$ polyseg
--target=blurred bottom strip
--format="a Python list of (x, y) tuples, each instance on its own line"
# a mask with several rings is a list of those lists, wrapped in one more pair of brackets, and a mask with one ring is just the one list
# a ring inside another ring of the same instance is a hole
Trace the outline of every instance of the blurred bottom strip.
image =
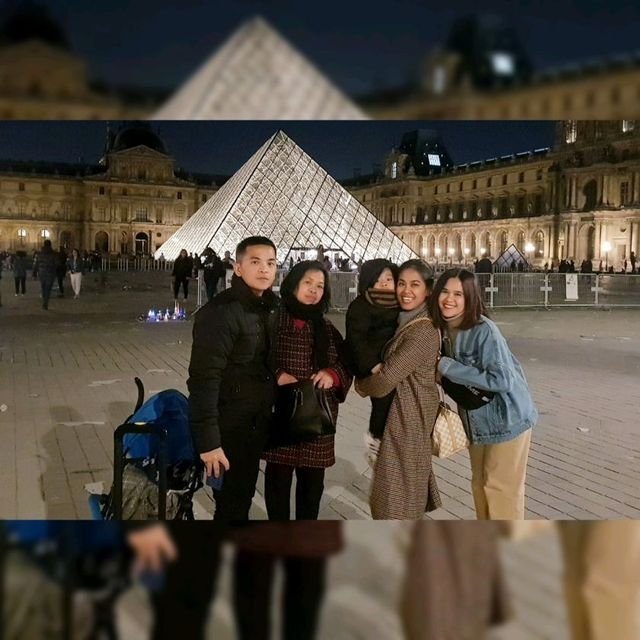
[(640, 637), (640, 522), (626, 521), (493, 523), (469, 521), (377, 522), (343, 522), (333, 521), (274, 523), (258, 522), (222, 529), (217, 523), (200, 521), (133, 526), (110, 522), (3, 521), (0, 526), (0, 561), (2, 568), (0, 637), (7, 639), (204, 638), (214, 640), (283, 638), (287, 640), (362, 638), (423, 640), (509, 639), (634, 640)]

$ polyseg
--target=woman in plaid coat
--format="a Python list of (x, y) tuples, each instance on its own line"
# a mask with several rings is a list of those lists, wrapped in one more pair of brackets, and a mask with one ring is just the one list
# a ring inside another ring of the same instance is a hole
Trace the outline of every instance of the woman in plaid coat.
[(396, 291), (401, 310), (395, 335), (386, 346), (381, 370), (368, 377), (356, 380), (356, 389), (361, 396), (383, 397), (395, 390), (395, 395), (388, 415), (378, 458), (375, 465), (370, 500), (373, 519), (421, 519), (425, 513), (442, 505), (432, 467), (432, 452), (431, 437), (438, 410), (439, 398), (435, 377), (440, 345), (439, 335), (430, 318), (426, 306), (429, 290), (430, 270), (419, 260), (410, 260), (400, 266)]
[[(282, 301), (277, 327), (277, 341), (275, 346), (278, 386), (290, 384), (303, 379), (310, 379), (325, 392), (334, 420), (337, 421), (338, 404), (344, 401), (351, 383), (351, 376), (338, 357), (338, 348), (343, 340), (339, 332), (324, 315), (329, 308), (330, 294), (328, 274), (322, 265), (315, 261), (303, 261), (294, 266), (282, 283), (280, 292)], [(290, 520), (290, 495), (294, 470), (296, 475), (296, 520), (315, 520), (318, 516), (320, 502), (324, 487), (324, 471), (335, 463), (334, 435), (320, 437), (310, 442), (278, 447), (267, 452), (263, 456), (267, 463), (265, 474), (265, 499), (269, 520)]]

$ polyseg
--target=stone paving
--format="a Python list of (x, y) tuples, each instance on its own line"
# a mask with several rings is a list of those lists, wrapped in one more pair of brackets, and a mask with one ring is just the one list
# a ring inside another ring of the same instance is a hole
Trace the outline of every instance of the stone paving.
[[(49, 312), (41, 311), (36, 284), (30, 280), (26, 297), (13, 297), (10, 274), (5, 271), (1, 284), (4, 303), (0, 315), (0, 518), (88, 518), (85, 484), (110, 481), (112, 477), (112, 432), (131, 413), (136, 397), (133, 376), (141, 376), (149, 394), (173, 387), (184, 391), (191, 344), (191, 322), (149, 325), (135, 321), (147, 308), (172, 303), (167, 274), (108, 274), (105, 284), (99, 274), (86, 275), (80, 300), (52, 298)], [(640, 311), (619, 309), (610, 311), (575, 309), (535, 310), (497, 310), (493, 314), (524, 367), (541, 416), (534, 433), (527, 484), (527, 516), (531, 518), (570, 519), (640, 518), (640, 434), (637, 421), (640, 392)], [(363, 455), (362, 435), (368, 418), (368, 403), (352, 391), (340, 411), (337, 441), (337, 464), (328, 471), (320, 517), (359, 519), (369, 518), (367, 495), (371, 475)], [(445, 506), (430, 515), (435, 518), (473, 518), (468, 458), (463, 454), (434, 463)], [(196, 509), (198, 517), (207, 517), (212, 507), (210, 497), (202, 491)], [(265, 518), (261, 479), (251, 516)], [(342, 330), (345, 316), (335, 314), (334, 321)]]
[[(345, 523), (346, 543), (344, 551), (330, 562), (328, 587), (318, 635), (319, 640), (401, 640), (403, 636), (397, 605), (405, 564), (394, 523), (352, 522)], [(514, 615), (508, 623), (492, 631), (488, 640), (569, 640), (561, 582), (561, 558), (555, 533), (549, 532), (523, 541), (501, 543), (501, 554), (508, 590), (511, 595)], [(145, 593), (142, 589), (131, 589), (119, 603), (118, 618), (122, 640), (146, 639), (151, 621), (151, 615)], [(235, 636), (233, 613), (230, 602), (231, 586), (231, 572), (227, 563), (221, 571), (218, 594), (212, 609), (208, 637), (212, 640), (233, 640)], [(278, 627), (278, 607), (274, 611), (274, 627)], [(277, 581), (274, 602), (278, 602), (279, 583)]]

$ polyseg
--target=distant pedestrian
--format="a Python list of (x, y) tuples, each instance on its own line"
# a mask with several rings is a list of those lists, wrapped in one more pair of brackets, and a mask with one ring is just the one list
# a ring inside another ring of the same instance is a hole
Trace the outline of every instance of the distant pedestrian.
[(179, 256), (174, 263), (172, 274), (173, 278), (173, 282), (174, 300), (177, 301), (180, 288), (182, 284), (185, 301), (188, 297), (188, 281), (192, 274), (193, 266), (193, 259), (188, 256), (186, 249), (182, 249)]
[(17, 250), (14, 262), (14, 272), (15, 292), (15, 296), (21, 295), (24, 296), (26, 292), (26, 283), (27, 261), (26, 251), (22, 250)]
[(211, 247), (207, 247), (202, 254), (203, 262), (204, 279), (207, 295), (207, 300), (211, 301), (217, 292), (219, 282), (225, 275), (225, 269), (221, 260)]
[(632, 269), (631, 273), (636, 273), (636, 256), (634, 251), (631, 251), (630, 255), (630, 259), (631, 269)]
[(79, 298), (84, 270), (84, 261), (80, 255), (79, 251), (77, 249), (73, 249), (72, 254), (68, 261), (67, 267), (70, 275), (71, 285), (74, 292), (74, 300)]
[(57, 297), (64, 297), (64, 280), (67, 270), (67, 255), (64, 247), (61, 247), (57, 255), (58, 261), (56, 267), (56, 274), (59, 292)]
[(46, 239), (40, 252), (37, 257), (37, 273), (41, 284), (42, 300), (42, 308), (47, 311), (52, 288), (57, 272), (59, 258), (57, 253), (53, 249), (50, 239)]

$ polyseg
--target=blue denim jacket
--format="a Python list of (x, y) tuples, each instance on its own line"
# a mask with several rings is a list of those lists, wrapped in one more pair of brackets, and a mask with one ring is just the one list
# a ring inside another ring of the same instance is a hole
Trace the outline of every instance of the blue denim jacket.
[(531, 398), (525, 376), (520, 364), (511, 352), (504, 337), (493, 321), (483, 315), (480, 323), (471, 329), (458, 332), (453, 349), (455, 358), (442, 357), (438, 366), (441, 375), (457, 383), (470, 384), (476, 387), (492, 391), (496, 394), (490, 402), (481, 408), (467, 411), (471, 444), (494, 444), (511, 440), (533, 426), (537, 422), (538, 413)]

